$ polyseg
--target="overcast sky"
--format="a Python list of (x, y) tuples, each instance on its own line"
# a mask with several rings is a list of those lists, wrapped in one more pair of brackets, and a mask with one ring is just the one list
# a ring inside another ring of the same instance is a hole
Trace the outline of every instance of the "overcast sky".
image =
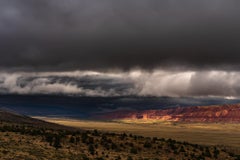
[(119, 1), (111, 0), (41, 0), (37, 1), (29, 0), (0, 0), (0, 68), (21, 68), (37, 70), (89, 70), (117, 68), (127, 70), (135, 67), (139, 67), (145, 69), (152, 69), (157, 67), (174, 68), (181, 67), (185, 69), (203, 69), (234, 70), (239, 69), (240, 51), (240, 1), (236, 0), (143, 0), (123, 0)]
[[(70, 93), (92, 95), (136, 95), (177, 96), (222, 96), (227, 97), (240, 96), (240, 90), (238, 86), (240, 63), (240, 1), (236, 0), (118, 0), (40, 0), (0, 0), (0, 68), (1, 72), (0, 81), (0, 92), (5, 93)], [(76, 70), (86, 73), (90, 70), (107, 77), (99, 83), (99, 79), (92, 75), (95, 87), (83, 86), (83, 81), (72, 77)], [(56, 71), (62, 74), (68, 72), (67, 77), (74, 79), (66, 81), (66, 77), (52, 80), (51, 74)], [(142, 74), (136, 79), (128, 75), (139, 72)], [(124, 75), (119, 80), (108, 75)], [(24, 82), (31, 82), (26, 86)], [(114, 88), (111, 83), (118, 87)]]

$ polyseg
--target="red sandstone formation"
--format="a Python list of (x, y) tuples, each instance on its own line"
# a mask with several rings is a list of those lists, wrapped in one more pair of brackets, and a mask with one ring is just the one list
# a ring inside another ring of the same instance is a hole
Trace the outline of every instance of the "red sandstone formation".
[(119, 111), (107, 113), (98, 116), (96, 117), (102, 119), (119, 120), (123, 119), (136, 120), (164, 120), (168, 121), (187, 122), (210, 122), (235, 123), (240, 122), (240, 104), (234, 104), (232, 105), (222, 105), (208, 106), (186, 107), (181, 107), (168, 109), (158, 110), (133, 111)]

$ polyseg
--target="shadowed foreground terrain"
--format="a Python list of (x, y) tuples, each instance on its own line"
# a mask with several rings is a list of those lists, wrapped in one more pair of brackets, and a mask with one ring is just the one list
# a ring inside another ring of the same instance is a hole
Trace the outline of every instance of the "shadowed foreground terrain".
[[(76, 160), (81, 159), (85, 160), (90, 159), (129, 159), (127, 160), (136, 159), (212, 159), (237, 159), (236, 151), (228, 148), (217, 146), (207, 146), (195, 144), (191, 144), (186, 142), (179, 142), (171, 139), (167, 139), (156, 137), (146, 137), (123, 133), (113, 133), (94, 130), (90, 131), (84, 130), (75, 130), (71, 128), (58, 128), (59, 124), (55, 129), (54, 124), (43, 126), (38, 126), (34, 123), (35, 119), (25, 117), (26, 116), (16, 115), (21, 117), (19, 117), (28, 119), (27, 123), (14, 121), (6, 121), (1, 118), (0, 125), (0, 156), (2, 160), (23, 159), (27, 160), (46, 159), (67, 159)], [(14, 119), (15, 114), (7, 113)], [(0, 114), (5, 113), (7, 112), (0, 112)], [(31, 124), (30, 119), (34, 122)]]
[(96, 130), (92, 131), (73, 132), (65, 130), (58, 130), (38, 128), (8, 124), (1, 124), (0, 131), (0, 153), (1, 159), (26, 159), (31, 160), (40, 159), (81, 159), (85, 160), (90, 159), (164, 159), (235, 159), (236, 157), (234, 153), (223, 147), (205, 146), (194, 144), (190, 144), (186, 142), (179, 142), (171, 139), (155, 138), (151, 138), (133, 135), (131, 134), (120, 134), (101, 132)]

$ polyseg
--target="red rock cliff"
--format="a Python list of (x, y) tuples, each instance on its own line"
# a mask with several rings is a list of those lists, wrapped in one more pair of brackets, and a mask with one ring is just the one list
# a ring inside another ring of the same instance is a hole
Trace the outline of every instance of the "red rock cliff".
[(191, 122), (227, 122), (231, 123), (240, 122), (240, 104), (235, 104), (233, 105), (222, 105), (208, 106), (186, 107), (181, 107), (168, 109), (158, 110), (133, 111), (119, 111), (107, 113), (97, 116), (97, 118), (104, 119), (116, 119), (114, 120), (121, 119), (130, 119), (135, 120), (139, 119), (146, 120), (165, 120), (170, 121)]

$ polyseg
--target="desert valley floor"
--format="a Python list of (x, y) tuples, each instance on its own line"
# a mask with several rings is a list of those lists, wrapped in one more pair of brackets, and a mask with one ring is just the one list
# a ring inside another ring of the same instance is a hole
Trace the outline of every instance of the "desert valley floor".
[(223, 145), (235, 147), (240, 147), (240, 124), (208, 123), (177, 123), (169, 122), (147, 121), (138, 121), (140, 120), (135, 121), (129, 120), (112, 122), (96, 121), (91, 121), (71, 119), (42, 117), (35, 117), (46, 121), (68, 126), (76, 127), (82, 129), (93, 130), (95, 129), (108, 132), (129, 133), (146, 136), (155, 137), (172, 138), (181, 141), (185, 141), (193, 143), (209, 145)]

